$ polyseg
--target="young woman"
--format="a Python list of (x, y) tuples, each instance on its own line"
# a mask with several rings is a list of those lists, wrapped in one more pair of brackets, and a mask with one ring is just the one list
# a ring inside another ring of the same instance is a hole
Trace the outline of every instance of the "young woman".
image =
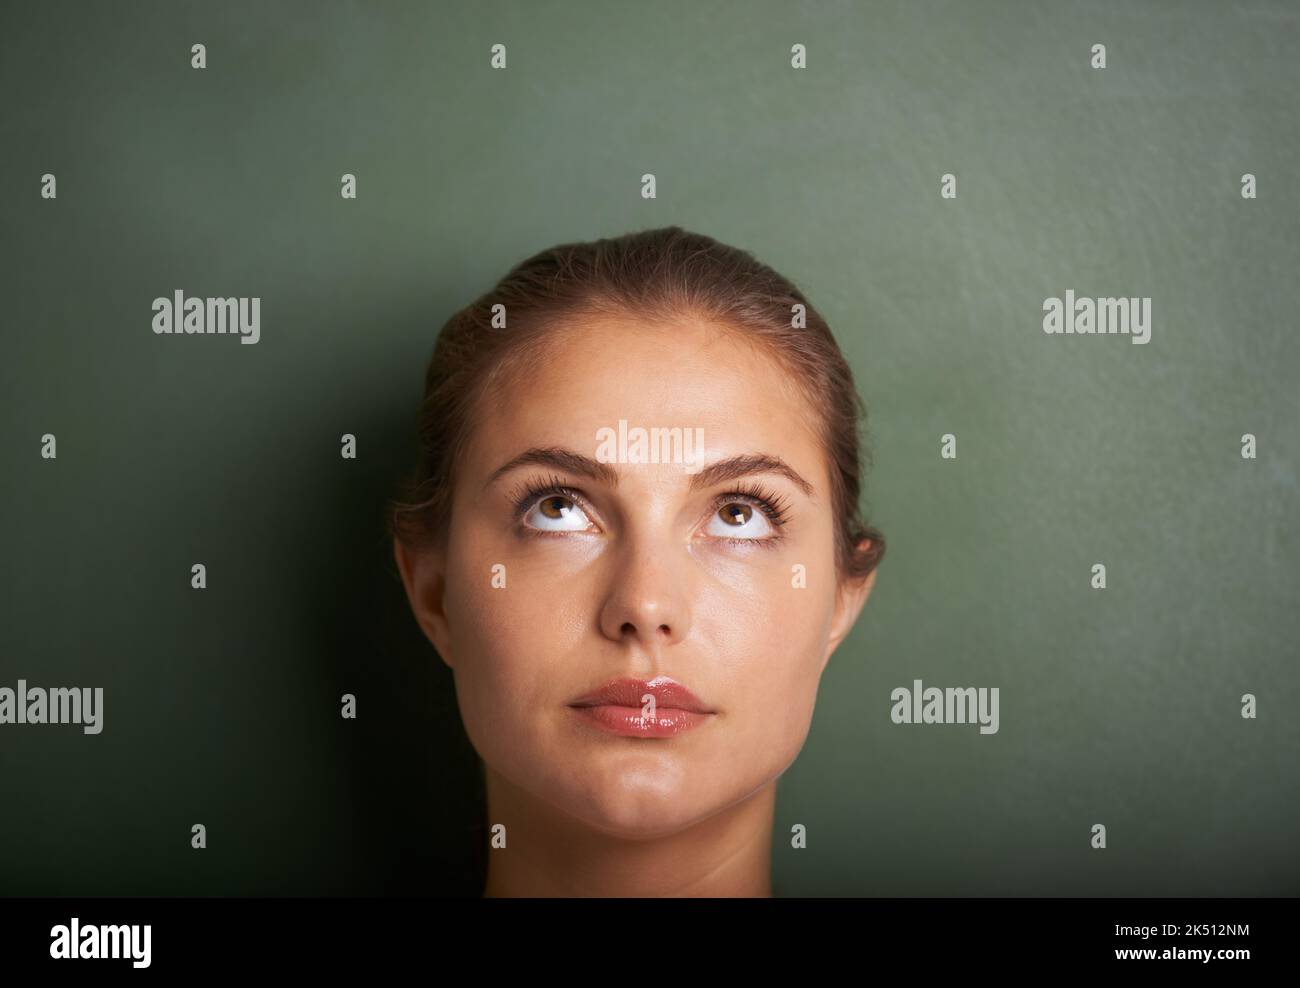
[(419, 425), (422, 455), (415, 476), (390, 513), (395, 557), (414, 616), (453, 676), (466, 733), (483, 762), (490, 837), (485, 895), (514, 896), (770, 896), (770, 858), (776, 782), (797, 756), (808, 733), (821, 673), (868, 598), (885, 542), (859, 515), (861, 405), (851, 373), (824, 320), (792, 284), (745, 252), (675, 227), (547, 249), (515, 266), (495, 288), (453, 316), (441, 331), (428, 369)]

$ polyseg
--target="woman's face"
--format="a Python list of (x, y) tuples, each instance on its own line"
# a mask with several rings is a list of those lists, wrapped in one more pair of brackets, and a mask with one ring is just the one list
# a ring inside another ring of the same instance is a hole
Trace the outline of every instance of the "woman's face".
[[(469, 739), (486, 764), (515, 785), (602, 832), (631, 837), (667, 836), (742, 800), (776, 779), (796, 759), (808, 732), (821, 672), (863, 605), (872, 580), (837, 594), (833, 524), (827, 470), (811, 411), (771, 357), (713, 325), (695, 321), (661, 325), (624, 317), (590, 317), (550, 336), (543, 357), (504, 392), (482, 403), (455, 488), (447, 551), (411, 557), (398, 547), (398, 560), (417, 619), (454, 674), (459, 707)], [(677, 429), (704, 441), (693, 462), (618, 462), (620, 420), (633, 446), (637, 429)], [(618, 678), (649, 683), (653, 705), (634, 681), (635, 706), (573, 706), (592, 691)], [(664, 677), (686, 686), (707, 712), (686, 715), (676, 708)], [(732, 459), (730, 472), (709, 468)]]

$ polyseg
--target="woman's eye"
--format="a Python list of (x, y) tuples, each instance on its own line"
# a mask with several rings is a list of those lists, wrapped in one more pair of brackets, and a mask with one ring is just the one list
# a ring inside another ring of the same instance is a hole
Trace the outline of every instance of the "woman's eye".
[(740, 501), (731, 501), (721, 506), (711, 517), (707, 534), (724, 538), (761, 539), (775, 531), (774, 527), (763, 511), (748, 502)]
[(583, 531), (590, 527), (591, 522), (581, 508), (570, 498), (560, 495), (548, 495), (541, 498), (525, 515), (523, 521), (530, 527), (545, 531)]

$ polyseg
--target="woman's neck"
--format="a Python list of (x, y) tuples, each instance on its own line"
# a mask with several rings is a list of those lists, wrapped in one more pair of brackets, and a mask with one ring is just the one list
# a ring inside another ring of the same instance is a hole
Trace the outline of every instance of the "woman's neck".
[(771, 895), (770, 853), (775, 800), (775, 782), (706, 819), (670, 836), (635, 839), (612, 836), (596, 830), (523, 790), (488, 768), (485, 773), (490, 842), (493, 825), (505, 825), (505, 847), (489, 846), (485, 897), (766, 897)]

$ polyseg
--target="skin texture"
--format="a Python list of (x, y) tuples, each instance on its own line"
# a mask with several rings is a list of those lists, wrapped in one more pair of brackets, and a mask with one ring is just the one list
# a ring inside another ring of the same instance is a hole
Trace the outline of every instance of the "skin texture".
[[(414, 616), (451, 670), (467, 735), (486, 765), (489, 823), (506, 825), (507, 847), (490, 850), (486, 895), (565, 896), (770, 896), (770, 850), (777, 779), (798, 756), (810, 727), (820, 677), (832, 652), (852, 627), (875, 581), (837, 585), (828, 471), (812, 411), (773, 357), (737, 333), (691, 317), (660, 323), (631, 316), (586, 316), (549, 337), (542, 360), (478, 407), (472, 436), (456, 481), (447, 547), (414, 552), (395, 542), (395, 556)], [(613, 487), (570, 470), (526, 464), (491, 480), (494, 471), (531, 447), (562, 447), (596, 460), (598, 430), (622, 419), (631, 427), (703, 428), (702, 464), (753, 452), (778, 457), (812, 486), (811, 497), (781, 474), (766, 471), (691, 491), (692, 468), (682, 463), (611, 463), (619, 478)], [(567, 704), (614, 677), (676, 678), (714, 711), (695, 729), (666, 739), (619, 737), (591, 728)], [(723, 516), (751, 504), (752, 515), (739, 529), (719, 514), (718, 497), (746, 485), (759, 485), (785, 502), (786, 523), (778, 527), (750, 500), (733, 497)], [(518, 522), (511, 494), (557, 478), (584, 496), (533, 507)], [(806, 588), (791, 586), (794, 565), (806, 567)], [(493, 564), (505, 565), (506, 587), (493, 587)]]

